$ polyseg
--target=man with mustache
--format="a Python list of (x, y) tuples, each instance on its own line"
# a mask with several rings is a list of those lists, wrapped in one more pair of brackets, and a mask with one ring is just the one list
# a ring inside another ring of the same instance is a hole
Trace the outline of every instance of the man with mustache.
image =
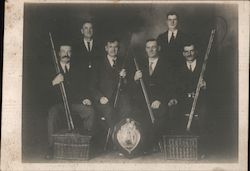
[[(198, 56), (198, 52), (195, 45), (193, 41), (189, 41), (184, 43), (183, 50), (183, 55), (185, 62), (184, 64), (180, 66), (177, 70), (177, 88), (179, 105), (178, 108), (179, 112), (177, 113), (174, 125), (174, 130), (178, 132), (185, 132), (187, 126), (189, 115), (190, 114), (195, 95), (198, 82), (202, 67), (202, 59)], [(208, 110), (207, 92), (207, 81), (206, 72), (205, 75), (201, 82), (201, 88), (196, 106), (192, 123), (191, 128), (191, 132), (200, 135), (200, 150), (203, 158), (205, 153), (209, 140), (205, 140), (208, 138), (208, 123), (209, 119), (207, 114)]]
[(81, 73), (81, 77), (77, 77), (79, 70), (70, 62), (72, 57), (72, 50), (70, 45), (66, 44), (59, 47), (58, 60), (60, 71), (60, 73), (55, 76), (52, 80), (51, 85), (51, 90), (52, 90), (50, 94), (54, 94), (54, 105), (50, 109), (48, 115), (48, 135), (49, 145), (48, 152), (46, 156), (47, 159), (51, 159), (53, 156), (53, 148), (52, 150), (53, 145), (52, 134), (56, 133), (63, 129), (67, 129), (67, 125), (65, 112), (63, 104), (62, 97), (59, 86), (60, 82), (64, 84), (66, 93), (68, 100), (74, 124), (76, 128), (80, 133), (85, 134), (92, 134), (92, 130), (94, 119), (94, 112), (90, 98), (88, 94), (88, 88), (86, 84), (82, 84), (82, 81), (78, 79), (83, 79), (87, 76), (83, 75), (86, 73)]
[(161, 55), (162, 57), (167, 59), (168, 61), (174, 68), (180, 66), (184, 61), (182, 57), (182, 51), (183, 43), (186, 41), (187, 37), (178, 27), (179, 17), (177, 13), (175, 12), (170, 12), (165, 16), (167, 17), (166, 22), (168, 29), (167, 31), (159, 35), (157, 39), (158, 43), (161, 47)]
[[(177, 73), (177, 82), (178, 96), (180, 108), (180, 112), (183, 116), (185, 119), (184, 115), (190, 113), (197, 85), (201, 70), (202, 65), (202, 61), (203, 60), (198, 57), (198, 53), (193, 42), (186, 42), (183, 48), (183, 55), (185, 62), (183, 65), (178, 68)], [(196, 110), (196, 116), (198, 114), (197, 113), (201, 113), (200, 118), (202, 118), (204, 113), (204, 98), (207, 86), (205, 79), (203, 77), (201, 89)], [(179, 129), (185, 130), (186, 126), (186, 120), (181, 119), (185, 122), (182, 125), (178, 124)]]

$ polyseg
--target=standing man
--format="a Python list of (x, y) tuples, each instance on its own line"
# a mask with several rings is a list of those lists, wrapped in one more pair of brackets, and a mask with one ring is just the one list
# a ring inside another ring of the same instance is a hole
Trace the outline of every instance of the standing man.
[[(91, 80), (90, 85), (90, 91), (96, 108), (99, 113), (103, 115), (109, 128), (113, 128), (116, 123), (122, 118), (129, 114), (130, 110), (129, 100), (128, 100), (125, 89), (125, 86), (127, 82), (126, 77), (126, 71), (122, 64), (121, 58), (118, 56), (119, 44), (118, 40), (114, 39), (111, 39), (106, 42), (105, 50), (107, 54), (98, 62), (93, 66), (93, 71)], [(118, 81), (121, 76), (122, 82), (120, 95), (118, 100), (116, 109), (113, 108), (115, 96), (116, 94)]]
[(48, 134), (49, 146), (48, 153), (46, 156), (47, 159), (51, 159), (53, 154), (53, 148), (52, 150), (53, 145), (52, 134), (56, 133), (63, 129), (67, 129), (67, 125), (65, 112), (63, 104), (62, 96), (60, 91), (59, 84), (63, 83), (65, 87), (66, 94), (68, 98), (69, 105), (74, 123), (75, 123), (76, 129), (78, 129), (80, 133), (91, 134), (93, 124), (94, 120), (94, 112), (90, 98), (88, 94), (88, 88), (86, 84), (81, 84), (85, 78), (85, 75), (78, 76), (78, 71), (72, 63), (71, 65), (72, 50), (70, 45), (61, 45), (59, 49), (58, 59), (59, 63), (60, 73), (55, 76), (54, 77), (51, 82), (51, 93), (54, 98), (54, 104), (50, 109), (48, 115)]
[[(138, 63), (140, 70), (134, 72), (134, 82), (132, 85), (132, 90), (133, 104), (136, 104), (135, 110), (136, 111), (134, 118), (139, 121), (142, 125), (143, 129), (146, 134), (145, 144), (144, 151), (150, 151), (153, 145), (158, 142), (163, 133), (166, 129), (169, 107), (170, 107), (178, 103), (175, 98), (175, 94), (173, 84), (172, 74), (172, 70), (169, 65), (167, 65), (164, 58), (159, 55), (160, 47), (158, 44), (156, 39), (150, 39), (146, 41), (145, 49), (146, 53), (146, 58), (142, 58)], [(139, 79), (143, 79), (149, 97), (150, 105), (153, 110), (155, 121), (154, 126), (152, 124), (140, 83), (139, 84)]]
[(169, 61), (170, 65), (174, 67), (174, 68), (180, 66), (184, 61), (182, 57), (182, 51), (183, 43), (185, 42), (186, 38), (186, 37), (178, 28), (179, 17), (177, 13), (175, 12), (170, 12), (166, 14), (167, 19), (166, 21), (168, 28), (169, 29), (165, 32), (159, 35), (157, 39), (158, 43), (161, 48), (161, 56)]
[[(86, 72), (88, 76), (92, 75), (91, 74), (92, 68), (94, 63), (100, 58), (100, 54), (101, 50), (99, 43), (95, 37), (94, 39), (94, 33), (93, 22), (91, 21), (86, 21), (82, 23), (81, 33), (82, 35), (80, 40), (79, 40), (75, 46), (76, 48), (76, 53), (75, 51), (76, 57), (73, 62), (76, 64), (80, 72)], [(86, 82), (89, 82), (90, 78), (88, 77), (87, 78)]]

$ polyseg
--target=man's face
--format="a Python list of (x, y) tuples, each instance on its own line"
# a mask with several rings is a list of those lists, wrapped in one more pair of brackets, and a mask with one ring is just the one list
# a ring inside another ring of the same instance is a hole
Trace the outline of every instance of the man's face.
[(81, 31), (81, 32), (85, 38), (92, 38), (93, 34), (93, 27), (92, 23), (84, 23), (82, 28)]
[(63, 45), (61, 46), (60, 47), (59, 54), (59, 58), (61, 62), (68, 63), (70, 60), (72, 54), (71, 50), (71, 46), (67, 45)]
[(105, 50), (110, 57), (116, 57), (118, 53), (119, 45), (118, 41), (113, 41), (115, 42), (107, 42), (107, 45), (105, 46)]
[(158, 57), (158, 53), (160, 49), (160, 47), (158, 46), (156, 41), (148, 41), (146, 44), (146, 45), (145, 49), (148, 57), (150, 58), (154, 58)]
[(176, 29), (177, 27), (178, 22), (177, 17), (176, 15), (168, 15), (167, 20), (167, 24), (169, 29), (171, 30), (172, 29)]
[(196, 51), (194, 47), (194, 45), (189, 45), (191, 46), (184, 46), (183, 56), (185, 57), (186, 61), (190, 61), (191, 62), (195, 60), (197, 55)]

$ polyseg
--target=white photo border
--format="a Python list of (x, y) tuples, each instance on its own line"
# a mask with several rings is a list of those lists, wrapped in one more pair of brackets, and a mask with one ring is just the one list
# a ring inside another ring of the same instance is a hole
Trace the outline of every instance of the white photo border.
[[(214, 170), (217, 168), (228, 171), (242, 171), (247, 170), (248, 152), (248, 104), (249, 70), (249, 1), (205, 1), (201, 2), (193, 1), (185, 1), (185, 3), (205, 3), (228, 4), (238, 4), (238, 28), (239, 55), (238, 72), (239, 98), (238, 102), (239, 106), (238, 112), (239, 116), (238, 143), (238, 163), (162, 163), (109, 163), (42, 163), (22, 163), (21, 141), (22, 129), (22, 75), (23, 53), (23, 19), (24, 3), (26, 2), (39, 3), (90, 3), (90, 1), (49, 0), (17, 0), (8, 0), (5, 4), (4, 46), (3, 71), (3, 84), (2, 119), (1, 164), (1, 170), (5, 171), (6, 170), (55, 170), (109, 170), (147, 170), (149, 171), (156, 170)], [(120, 1), (91, 1), (91, 3), (174, 3), (183, 3), (183, 1)]]

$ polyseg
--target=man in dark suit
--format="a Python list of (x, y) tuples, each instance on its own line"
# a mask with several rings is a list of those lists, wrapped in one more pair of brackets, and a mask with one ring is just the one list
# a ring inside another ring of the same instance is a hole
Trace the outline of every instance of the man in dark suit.
[[(135, 112), (136, 110), (134, 118), (140, 122), (141, 122), (143, 129), (147, 135), (146, 134), (145, 146), (144, 150), (150, 150), (151, 146), (158, 141), (160, 137), (166, 130), (167, 121), (169, 109), (173, 105), (177, 104), (177, 100), (175, 98), (175, 93), (173, 85), (172, 70), (164, 58), (159, 55), (160, 47), (158, 44), (156, 39), (150, 39), (146, 41), (145, 51), (146, 50), (147, 57), (137, 61), (140, 69), (140, 70), (134, 72), (134, 82), (132, 85), (132, 92), (133, 104), (137, 104), (134, 110)], [(139, 81), (142, 78), (145, 84), (147, 92), (149, 97), (150, 105), (153, 110), (155, 121), (154, 125), (152, 125), (144, 96)]]
[(101, 48), (100, 44), (94, 36), (94, 33), (93, 22), (89, 20), (88, 21), (84, 21), (82, 25), (81, 31), (82, 37), (81, 35), (80, 40), (77, 41), (74, 47), (74, 51), (75, 57), (73, 61), (72, 62), (81, 70), (82, 68), (82, 72), (87, 72), (86, 76), (87, 75), (88, 76), (85, 81), (88, 82), (89, 82), (92, 68), (93, 67), (93, 63), (101, 57), (102, 48)]
[[(183, 54), (185, 61), (183, 65), (178, 68), (177, 75), (177, 79), (178, 99), (180, 108), (180, 112), (182, 116), (186, 115), (190, 113), (194, 98), (196, 89), (201, 71), (202, 65), (202, 59), (198, 58), (197, 51), (195, 47), (194, 43), (186, 43), (184, 46), (183, 50)], [(206, 91), (205, 91), (207, 87), (205, 79), (203, 77), (202, 82), (202, 84), (200, 94), (198, 99), (198, 103), (195, 114), (196, 118), (199, 112), (199, 116), (201, 122), (201, 119), (203, 121), (204, 112), (205, 108), (205, 97)], [(183, 119), (184, 123), (181, 125), (179, 124), (175, 125), (182, 129), (185, 130), (187, 120)]]
[[(177, 87), (179, 106), (178, 105), (179, 110), (179, 114), (176, 115), (177, 118), (175, 124), (175, 130), (179, 132), (184, 132), (187, 126), (189, 115), (190, 114), (196, 91), (197, 86), (201, 71), (202, 67), (202, 59), (198, 58), (198, 53), (193, 42), (188, 42), (184, 44), (183, 51), (183, 55), (186, 62), (178, 69), (177, 78), (178, 87)], [(207, 140), (208, 136), (208, 130), (207, 128), (208, 118), (207, 111), (208, 113), (207, 100), (207, 94), (206, 90), (207, 88), (206, 77), (204, 76), (201, 82), (201, 88), (196, 106), (192, 123), (191, 128), (191, 132), (195, 134), (200, 136), (200, 150), (203, 158), (205, 153), (209, 141)]]
[(183, 44), (187, 38), (187, 37), (182, 31), (178, 29), (178, 23), (179, 17), (177, 13), (175, 12), (170, 12), (165, 16), (167, 17), (167, 21), (166, 21), (168, 28), (169, 29), (165, 32), (159, 35), (157, 39), (158, 43), (161, 47), (161, 55), (164, 59), (165, 57), (173, 67), (177, 67), (181, 65), (183, 62), (184, 61), (182, 57), (182, 50)]
[(52, 134), (56, 133), (62, 129), (66, 129), (67, 127), (66, 118), (63, 104), (62, 97), (59, 86), (60, 82), (64, 84), (66, 93), (68, 100), (73, 120), (77, 129), (82, 133), (92, 134), (91, 133), (94, 120), (94, 112), (90, 98), (88, 94), (88, 87), (84, 84), (80, 84), (82, 83), (81, 79), (84, 79), (85, 75), (78, 76), (78, 72), (79, 72), (71, 62), (71, 46), (67, 45), (61, 45), (59, 50), (58, 59), (59, 63), (60, 73), (55, 76), (52, 80), (51, 85), (51, 93), (54, 99), (54, 105), (50, 109), (48, 115), (48, 128), (49, 150), (46, 156), (49, 160), (52, 156), (52, 149), (53, 145)]
[[(119, 43), (117, 39), (111, 39), (106, 42), (105, 50), (106, 54), (101, 60), (94, 64), (93, 69), (92, 76), (90, 84), (90, 90), (97, 112), (103, 115), (109, 128), (113, 128), (116, 123), (122, 118), (126, 116), (130, 111), (130, 107), (128, 98), (126, 94), (125, 86), (127, 81), (126, 78), (126, 71), (122, 63), (123, 62), (119, 56), (118, 58)], [(117, 90), (117, 87), (119, 78), (122, 78), (122, 83), (120, 95), (118, 99), (116, 109), (114, 109), (114, 101)]]

